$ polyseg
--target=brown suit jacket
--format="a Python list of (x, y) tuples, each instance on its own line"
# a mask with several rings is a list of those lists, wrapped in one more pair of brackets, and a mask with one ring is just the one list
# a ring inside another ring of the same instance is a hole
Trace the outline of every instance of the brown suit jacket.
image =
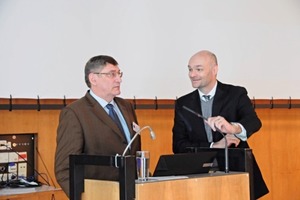
[[(87, 92), (85, 96), (69, 105), (61, 111), (57, 133), (57, 144), (55, 158), (55, 174), (58, 182), (66, 194), (69, 196), (69, 154), (75, 154), (102, 155), (111, 155), (122, 154), (127, 145), (127, 142), (125, 137), (117, 126), (107, 113), (95, 99)], [(110, 167), (86, 166), (85, 169), (85, 178), (107, 180), (118, 180), (118, 170)], [(123, 99), (116, 97), (114, 100), (120, 109), (130, 131), (132, 138), (135, 133), (132, 126), (133, 122), (138, 124), (135, 112), (131, 104)], [(132, 143), (130, 151), (126, 154), (135, 154), (135, 152), (141, 148), (140, 137), (139, 137)]]

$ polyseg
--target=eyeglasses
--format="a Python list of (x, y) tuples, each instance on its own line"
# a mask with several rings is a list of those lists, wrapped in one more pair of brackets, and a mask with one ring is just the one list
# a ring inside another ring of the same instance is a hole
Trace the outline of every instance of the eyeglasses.
[(116, 78), (118, 75), (118, 77), (122, 77), (123, 76), (123, 72), (117, 71), (119, 72), (112, 71), (110, 72), (103, 73), (97, 72), (93, 72), (93, 74), (101, 75), (105, 75), (109, 78)]

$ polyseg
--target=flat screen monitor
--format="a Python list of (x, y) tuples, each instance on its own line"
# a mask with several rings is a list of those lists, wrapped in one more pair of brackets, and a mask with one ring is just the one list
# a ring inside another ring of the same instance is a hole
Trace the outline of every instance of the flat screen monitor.
[(22, 133), (20, 134), (0, 134), (0, 182), (8, 182), (14, 180), (23, 179), (32, 180), (32, 181), (36, 180), (35, 173), (35, 157), (36, 139), (37, 133)]
[(213, 161), (217, 153), (218, 152), (202, 152), (198, 153), (185, 153), (179, 154), (161, 155), (158, 162), (154, 172), (152, 176), (163, 176), (182, 175), (199, 174), (204, 173), (208, 173), (213, 165)]
[[(252, 150), (248, 148), (228, 148), (228, 158), (229, 170), (232, 171), (237, 171), (244, 172), (252, 169), (253, 158), (252, 157)], [(217, 153), (216, 157), (217, 163), (217, 170), (224, 171), (225, 169), (225, 150), (223, 149), (212, 148), (198, 147), (187, 147), (188, 151), (192, 153), (192, 152), (197, 153), (210, 151), (211, 152), (215, 152)]]

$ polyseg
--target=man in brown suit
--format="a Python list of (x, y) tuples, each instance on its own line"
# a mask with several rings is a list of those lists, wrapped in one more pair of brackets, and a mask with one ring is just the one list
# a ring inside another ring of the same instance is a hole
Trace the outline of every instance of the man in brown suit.
[[(57, 144), (55, 158), (55, 172), (58, 183), (69, 197), (69, 155), (72, 154), (107, 155), (111, 155), (122, 154), (128, 143), (137, 130), (137, 118), (134, 110), (131, 104), (125, 100), (116, 96), (120, 94), (120, 87), (123, 73), (119, 69), (117, 61), (113, 58), (109, 56), (102, 55), (91, 58), (87, 63), (85, 67), (85, 81), (90, 90), (88, 90), (85, 96), (69, 105), (61, 111), (57, 133)], [(107, 180), (118, 180), (118, 170), (110, 167), (85, 166), (85, 178)], [(129, 153), (132, 154), (141, 149), (140, 136), (132, 144)], [(108, 104), (112, 104), (113, 109), (118, 118), (119, 123), (117, 123), (110, 117), (109, 112)]]

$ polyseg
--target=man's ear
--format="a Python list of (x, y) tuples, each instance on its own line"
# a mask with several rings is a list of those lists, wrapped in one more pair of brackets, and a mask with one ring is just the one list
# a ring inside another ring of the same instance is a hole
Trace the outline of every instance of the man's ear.
[(91, 85), (95, 85), (96, 83), (96, 76), (95, 78), (96, 74), (92, 73), (90, 73), (88, 77), (91, 84)]
[(218, 65), (216, 65), (213, 67), (214, 73), (216, 76), (218, 72)]

